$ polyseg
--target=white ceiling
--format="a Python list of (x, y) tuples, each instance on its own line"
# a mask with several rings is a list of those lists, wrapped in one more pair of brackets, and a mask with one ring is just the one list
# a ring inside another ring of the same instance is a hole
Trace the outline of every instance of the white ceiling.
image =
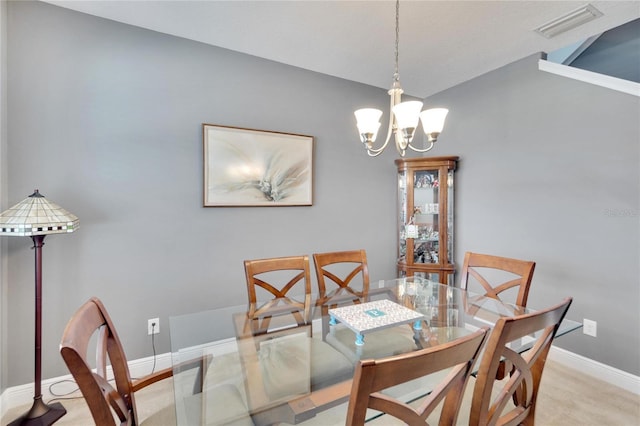
[[(138, 0), (134, 1), (45, 1), (49, 3), (125, 23), (210, 44), (307, 69), (387, 89), (391, 86), (394, 68), (395, 2), (387, 0), (349, 1), (243, 1)], [(604, 15), (584, 25), (549, 40), (534, 31), (537, 27), (588, 3), (584, 1), (404, 1), (400, 2), (400, 79), (405, 92), (414, 96), (425, 97), (537, 52), (550, 52), (640, 17), (640, 1), (590, 1)]]

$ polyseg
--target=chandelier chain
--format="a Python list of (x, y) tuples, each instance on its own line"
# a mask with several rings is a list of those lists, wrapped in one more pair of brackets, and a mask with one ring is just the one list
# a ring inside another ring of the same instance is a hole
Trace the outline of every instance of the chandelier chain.
[(395, 64), (394, 81), (399, 81), (399, 0), (397, 0), (396, 3), (395, 29)]

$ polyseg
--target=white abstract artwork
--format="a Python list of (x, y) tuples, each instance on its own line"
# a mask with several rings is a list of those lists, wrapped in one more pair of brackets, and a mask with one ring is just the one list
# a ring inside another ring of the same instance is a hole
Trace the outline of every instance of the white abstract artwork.
[(312, 205), (312, 195), (313, 137), (303, 135), (203, 124), (204, 153), (204, 207), (227, 206), (291, 206)]

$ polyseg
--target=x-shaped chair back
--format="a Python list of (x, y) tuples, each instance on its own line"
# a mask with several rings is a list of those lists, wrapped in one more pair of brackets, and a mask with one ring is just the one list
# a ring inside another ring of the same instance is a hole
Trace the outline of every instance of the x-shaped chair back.
[[(570, 306), (573, 298), (566, 298), (562, 303), (547, 309), (536, 312), (513, 317), (507, 317), (499, 319), (491, 333), (481, 360), (474, 389), (470, 417), (470, 426), (500, 425), (533, 425), (537, 398), (543, 370), (548, 353), (559, 326)], [(522, 339), (536, 339), (532, 348), (520, 354), (509, 347), (510, 343)], [(495, 380), (497, 373), (505, 364), (508, 366), (509, 376), (504, 383)], [(503, 386), (500, 390), (493, 393), (494, 386)]]
[[(365, 250), (348, 251), (323, 253), (317, 253), (313, 255), (318, 284), (319, 294), (319, 299), (329, 299), (339, 295), (354, 296), (361, 299), (367, 296), (369, 291), (369, 274), (366, 254)], [(328, 291), (328, 286), (334, 287), (331, 291)]]
[[(248, 260), (244, 261), (248, 297), (249, 303), (248, 318), (252, 324), (253, 333), (268, 331), (272, 317), (291, 314), (299, 326), (308, 324), (311, 316), (311, 285), (309, 256), (303, 255), (255, 260)], [(258, 300), (258, 288), (264, 290), (271, 300)], [(294, 289), (300, 289), (304, 292), (296, 299), (290, 296)], [(259, 306), (258, 302), (266, 302)], [(299, 300), (302, 295), (304, 300)]]
[(328, 310), (342, 304), (362, 303), (369, 295), (369, 274), (366, 254), (365, 250), (320, 253), (313, 254), (319, 293), (316, 305), (321, 307), (323, 322), (322, 327), (323, 339), (329, 331)]
[[(488, 328), (482, 328), (471, 334), (444, 344), (387, 358), (362, 360), (356, 368), (349, 402), (346, 426), (364, 425), (367, 408), (386, 413), (401, 420), (405, 423), (413, 426), (427, 424), (427, 419), (434, 410), (444, 400), (440, 413), (439, 425), (455, 425), (465, 388), (474, 363), (480, 352), (486, 337)], [(386, 389), (449, 368), (449, 373), (420, 404), (414, 407), (381, 392)]]
[[(483, 254), (466, 252), (461, 273), (461, 288), (466, 290), (472, 283), (479, 283), (485, 296), (497, 299), (500, 299), (499, 294), (513, 287), (518, 287), (518, 291), (516, 299), (514, 303), (519, 306), (526, 306), (531, 282), (535, 267), (535, 262)], [(506, 281), (502, 282), (492, 282), (495, 278), (501, 281), (506, 277)], [(468, 290), (474, 291), (473, 287)]]

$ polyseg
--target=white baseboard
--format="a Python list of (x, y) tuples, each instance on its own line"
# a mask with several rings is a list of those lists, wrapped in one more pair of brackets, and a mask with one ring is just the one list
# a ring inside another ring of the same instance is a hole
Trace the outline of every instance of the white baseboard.
[(552, 345), (549, 355), (550, 359), (571, 369), (578, 370), (583, 373), (638, 395), (640, 395), (640, 377), (585, 357)]
[[(34, 391), (33, 383), (32, 383), (7, 388), (0, 396), (0, 418), (3, 417), (10, 408), (26, 405), (25, 412), (33, 401)], [(172, 366), (172, 353), (159, 354), (155, 358), (155, 366), (153, 356), (129, 361), (129, 368), (132, 379), (143, 377), (149, 374), (153, 371), (157, 371)], [(42, 398), (46, 403), (60, 395), (70, 393), (78, 389), (72, 376), (68, 375), (42, 380), (41, 385)], [(235, 337), (218, 341), (215, 345), (206, 345), (204, 348), (213, 355), (221, 354), (237, 350), (236, 341)], [(107, 376), (112, 377), (111, 367), (107, 367)], [(203, 350), (203, 347), (194, 347), (193, 350), (197, 352)]]
[[(0, 417), (3, 417), (9, 409), (23, 405), (27, 406), (25, 411), (28, 410), (28, 406), (33, 402), (34, 390), (34, 385), (32, 383), (7, 388), (0, 396)], [(78, 389), (70, 373), (68, 375), (42, 380), (41, 385), (41, 389), (43, 401), (47, 402), (59, 395), (68, 393)], [(153, 356), (135, 360), (129, 362), (130, 374), (134, 377), (142, 377), (148, 374), (152, 371), (154, 361)], [(156, 363), (155, 370), (166, 368), (171, 366), (171, 353), (156, 355)]]
[[(608, 383), (626, 390), (640, 396), (640, 377), (590, 359), (557, 347), (553, 346), (549, 354), (549, 359)], [(0, 417), (4, 416), (9, 409), (18, 406), (31, 404), (33, 397), (33, 383), (7, 388), (0, 396)], [(50, 393), (50, 386), (54, 386), (54, 393), (59, 394), (73, 391), (76, 387), (72, 382), (71, 374), (43, 380), (41, 385), (44, 402), (56, 397)], [(129, 362), (130, 370), (132, 377), (141, 377), (150, 373), (153, 368), (154, 357), (146, 357)], [(171, 353), (156, 355), (156, 363), (155, 370), (171, 367)], [(221, 342), (223, 348), (233, 342)]]

